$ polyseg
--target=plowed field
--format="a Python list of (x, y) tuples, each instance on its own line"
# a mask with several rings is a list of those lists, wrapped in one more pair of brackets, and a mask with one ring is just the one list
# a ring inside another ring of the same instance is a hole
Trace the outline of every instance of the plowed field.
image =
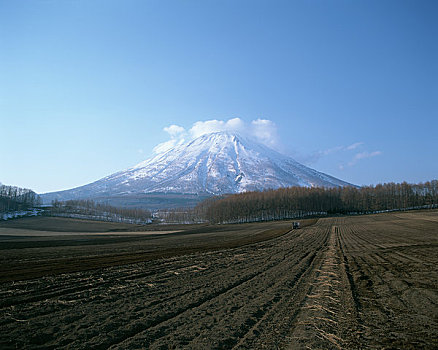
[(437, 349), (438, 343), (438, 211), (425, 211), (309, 220), (304, 228), (290, 231), (288, 222), (243, 225), (191, 227), (184, 231), (165, 234), (133, 232), (91, 233), (36, 236), (27, 222), (27, 228), (0, 226), (1, 267), (0, 272), (0, 348), (75, 349), (393, 349)]

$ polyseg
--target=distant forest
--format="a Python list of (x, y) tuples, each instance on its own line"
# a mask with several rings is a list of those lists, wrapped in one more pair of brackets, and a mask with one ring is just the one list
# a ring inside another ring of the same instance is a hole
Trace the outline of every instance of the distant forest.
[(39, 196), (33, 191), (29, 189), (12, 186), (0, 185), (0, 212), (5, 212), (25, 210), (30, 209), (41, 204), (41, 200)]
[[(438, 207), (438, 179), (424, 183), (415, 184), (401, 183), (390, 183), (360, 187), (319, 188), (294, 187), (258, 192), (249, 192), (210, 198), (190, 209), (184, 208), (178, 209), (160, 210), (154, 214), (154, 218), (167, 222), (184, 223), (202, 222), (219, 223), (237, 223), (288, 219), (292, 219), (315, 215), (346, 214), (351, 215), (373, 213), (387, 211)], [(139, 223), (148, 223), (152, 221), (152, 214), (149, 210), (121, 208), (95, 202), (91, 200), (72, 200), (64, 202), (53, 201), (51, 209), (46, 210), (45, 215), (64, 216), (93, 219), (97, 220)], [(10, 186), (0, 185), (0, 213), (32, 209), (41, 204), (40, 198), (33, 190)]]
[(170, 210), (161, 210), (156, 213), (157, 217), (167, 222), (184, 222), (237, 223), (289, 219), (298, 218), (315, 215), (345, 214), (356, 215), (388, 211), (438, 207), (438, 181), (434, 180), (424, 183), (415, 184), (401, 183), (387, 183), (374, 186), (327, 188), (316, 187), (312, 188), (300, 187), (283, 188), (275, 190), (269, 190), (261, 192), (249, 192), (210, 198), (202, 202), (192, 209), (183, 208)]
[(302, 217), (310, 215), (331, 214), (358, 214), (373, 213), (383, 211), (434, 207), (438, 206), (438, 181), (434, 180), (429, 182), (416, 184), (400, 183), (389, 183), (362, 187), (318, 188), (294, 187), (258, 192), (248, 192), (226, 196), (217, 200), (208, 200), (201, 203), (193, 212), (194, 216), (201, 215), (208, 221), (212, 223), (243, 222), (273, 220)]
[(142, 223), (146, 223), (150, 222), (152, 215), (150, 211), (143, 209), (134, 208), (132, 209), (116, 207), (101, 203), (97, 203), (92, 200), (69, 200), (64, 202), (56, 201), (56, 200), (52, 202), (52, 206), (49, 212), (50, 215), (83, 218), (107, 221), (120, 222)]

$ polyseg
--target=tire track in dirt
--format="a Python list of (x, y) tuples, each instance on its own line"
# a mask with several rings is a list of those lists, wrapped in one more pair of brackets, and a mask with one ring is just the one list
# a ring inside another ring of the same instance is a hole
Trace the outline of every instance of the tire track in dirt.
[[(124, 244), (118, 243), (118, 248), (110, 248), (104, 249), (96, 244), (96, 251), (90, 248), (86, 249), (82, 246), (75, 248), (76, 255), (66, 251), (60, 257), (56, 247), (50, 247), (45, 250), (46, 257), (38, 257), (37, 248), (22, 249), (18, 254), (16, 249), (6, 250), (8, 257), (0, 267), (0, 282), (6, 282), (38, 278), (50, 275), (94, 270), (101, 268), (146, 262), (192, 254), (200, 254), (211, 251), (236, 248), (281, 237), (289, 230), (287, 225), (275, 225), (270, 229), (254, 229), (253, 234), (243, 234), (234, 239), (224, 236), (217, 242), (210, 240), (206, 236), (204, 240), (197, 238), (193, 244), (183, 246), (175, 245), (175, 240), (170, 246), (151, 243), (151, 245), (145, 244), (145, 248), (138, 247), (132, 250)], [(180, 241), (186, 239), (188, 242), (191, 238), (189, 234), (169, 237)], [(305, 226), (313, 224), (317, 219), (305, 221)], [(72, 247), (63, 247), (67, 249)]]
[[(167, 265), (165, 269), (164, 275), (168, 274), (168, 277), (174, 276), (179, 277), (173, 273), (181, 272), (188, 269), (186, 267), (199, 263), (198, 259), (207, 259), (209, 263), (212, 259), (217, 259), (219, 267), (216, 271), (214, 275), (209, 274), (203, 279), (224, 279), (220, 277), (220, 273), (227, 273), (224, 269), (223, 261), (227, 255), (233, 256), (237, 252), (246, 252), (248, 248), (232, 250), (226, 250), (222, 252), (210, 253), (200, 255), (196, 255), (174, 258), (173, 262), (174, 266), (172, 269), (172, 265)], [(140, 309), (137, 307), (135, 308), (136, 314), (141, 314), (142, 309), (149, 311), (151, 306), (156, 306), (156, 309), (162, 307), (163, 301), (165, 305), (167, 303), (165, 302), (176, 298), (175, 304), (179, 298), (180, 300), (182, 296), (187, 295), (186, 301), (190, 298), (191, 291), (184, 288), (177, 287), (172, 290), (168, 290), (173, 294), (168, 298), (162, 298), (162, 296), (168, 294), (160, 288), (156, 298), (152, 296), (152, 302), (147, 303)], [(141, 269), (142, 264), (139, 265), (126, 266), (119, 272), (112, 268), (104, 270), (106, 273), (106, 279), (118, 279), (119, 277), (124, 275), (124, 271), (129, 271), (130, 268), (136, 270)], [(113, 305), (109, 304), (109, 309), (105, 311), (100, 308), (100, 311), (96, 310), (96, 314), (102, 314), (103, 311), (108, 315), (104, 318), (108, 320), (116, 320), (114, 326), (110, 326), (109, 324), (103, 328), (108, 329), (114, 329), (114, 327), (118, 328), (117, 323), (117, 317), (116, 315), (112, 316), (111, 313), (115, 312), (117, 314), (117, 304)], [(259, 266), (265, 266), (271, 259), (272, 261), (271, 254), (264, 253), (259, 258), (257, 264)], [(125, 296), (128, 298), (132, 298), (135, 297), (134, 300), (141, 300), (141, 293), (145, 293), (142, 290), (137, 298), (132, 294), (133, 288), (138, 288), (133, 285), (126, 285), (124, 291), (131, 293)], [(256, 244), (257, 252), (261, 249), (268, 249), (263, 246), (265, 246), (272, 250), (273, 248), (274, 250), (278, 243), (274, 242), (270, 242), (261, 244)], [(61, 317), (65, 318), (65, 322), (60, 320), (61, 323), (68, 323), (72, 320), (74, 321), (78, 319), (75, 317), (72, 319), (70, 315), (65, 315), (64, 316), (65, 312), (61, 312), (59, 316), (55, 316), (57, 315), (52, 313), (53, 318)], [(97, 341), (89, 343), (89, 348), (98, 347), (102, 347), (98, 344), (103, 344), (106, 342), (101, 339), (97, 339)], [(75, 343), (77, 342), (71, 342), (69, 343), (63, 343), (64, 345), (68, 344), (72, 346), (72, 348), (81, 348), (85, 346), (83, 342)], [(41, 310), (36, 317), (37, 319), (33, 320), (29, 320), (35, 323), (39, 323), (44, 322), (44, 317), (40, 317)], [(93, 293), (87, 297), (93, 298), (95, 300), (96, 293), (99, 292), (99, 288), (88, 291)], [(107, 295), (106, 290), (114, 288), (111, 284), (108, 286), (103, 286), (103, 292)], [(239, 267), (240, 271), (245, 273), (248, 269), (247, 263), (245, 266)], [(278, 259), (284, 259), (284, 252), (277, 252)], [(92, 323), (93, 323), (95, 327), (100, 328), (99, 321), (86, 321)], [(30, 306), (32, 309), (37, 308), (41, 308), (41, 305), (35, 305), (33, 304), (26, 308), (28, 311)], [(77, 312), (84, 308), (81, 304), (75, 304), (81, 307), (75, 312)], [(91, 278), (96, 274), (90, 273), (85, 273)], [(195, 299), (198, 297), (194, 294), (191, 299)], [(227, 267), (227, 269), (233, 268), (233, 269), (237, 266), (235, 265), (231, 267)], [(112, 271), (113, 271), (117, 274), (111, 277)], [(243, 254), (246, 258), (248, 263), (248, 258), (247, 254)], [(89, 302), (90, 306), (93, 306), (95, 303)], [(120, 284), (124, 285), (124, 282), (120, 280)], [(51, 312), (52, 308), (49, 308), (48, 314)], [(97, 334), (104, 333), (97, 330)], [(37, 340), (43, 342), (45, 338)], [(47, 306), (47, 300), (43, 303)], [(90, 314), (86, 317), (90, 320)], [(200, 283), (201, 288), (205, 288)], [(176, 295), (174, 294), (175, 290), (178, 294)], [(206, 260), (203, 262), (208, 264)], [(148, 291), (148, 293), (148, 299), (150, 296)], [(114, 298), (110, 294), (110, 298)], [(103, 300), (108, 300), (108, 297)], [(163, 278), (158, 276), (159, 279)], [(96, 300), (102, 299), (101, 297)], [(22, 309), (23, 312), (27, 311)], [(76, 300), (72, 300), (73, 303)], [(181, 305), (185, 305), (182, 302)], [(139, 318), (143, 318), (140, 315)], [(101, 317), (97, 318), (101, 320)], [(80, 272), (78, 275), (81, 276)], [(144, 264), (145, 266), (149, 264)], [(231, 283), (233, 280), (231, 278)], [(105, 303), (108, 305), (108, 302)], [(189, 262), (186, 264), (185, 262)], [(160, 315), (157, 316), (161, 317)], [(18, 318), (22, 317), (15, 317)]]
[[(291, 254), (290, 250), (288, 251), (286, 255), (284, 253), (280, 253), (285, 249), (278, 251), (278, 246), (280, 245), (284, 245), (284, 239), (281, 239), (281, 241), (271, 243), (272, 247), (270, 248), (273, 249), (274, 256), (276, 255), (281, 256), (281, 260), (279, 257), (273, 266), (271, 267), (275, 267), (275, 264), (278, 264), (278, 259), (281, 262), (287, 261), (286, 257)], [(161, 337), (163, 332), (159, 330), (159, 326), (157, 331), (156, 329), (153, 337), (149, 335), (148, 337), (153, 339), (155, 341)], [(206, 305), (213, 300), (220, 298), (220, 295), (213, 298), (212, 297), (207, 295), (204, 299), (208, 299), (203, 303)], [(171, 325), (167, 328), (170, 328), (169, 332), (173, 334), (172, 332), (172, 327), (175, 327), (175, 325), (172, 326), (172, 324), (171, 320), (178, 319), (179, 315), (178, 315), (174, 317), (169, 321), (170, 322), (164, 323)], [(298, 239), (303, 239), (301, 240), (305, 241), (307, 240), (301, 238), (302, 234), (302, 233), (296, 234), (298, 233), (294, 233), (293, 242)], [(259, 275), (264, 273), (267, 268), (266, 263), (262, 262), (263, 270), (259, 272)], [(271, 261), (272, 259), (272, 252), (267, 255), (267, 256)], [(297, 262), (296, 259), (301, 259), (299, 257), (295, 257), (295, 261), (294, 259), (293, 264), (294, 266)], [(144, 348), (145, 344), (150, 344), (143, 341), (142, 345), (140, 345)], [(258, 318), (262, 314), (258, 311), (256, 311)], [(189, 314), (192, 310), (187, 309), (186, 307), (186, 311), (182, 310), (184, 312), (189, 312)], [(229, 291), (225, 291), (224, 293), (221, 293), (221, 295), (229, 293)], [(237, 285), (233, 290), (239, 289)], [(290, 241), (290, 237), (289, 236), (286, 241)], [(249, 257), (245, 253), (246, 258)], [(253, 263), (253, 261), (249, 261), (249, 263)], [(195, 310), (201, 307), (198, 306)], [(295, 252), (291, 251), (295, 254), (297, 253)], [(256, 278), (252, 278), (253, 281)], [(246, 286), (249, 283), (245, 283)], [(250, 295), (248, 295), (248, 298), (250, 298)], [(135, 336), (131, 337), (135, 339)], [(235, 308), (234, 305), (232, 309)], [(265, 260), (267, 259), (263, 259), (261, 260)], [(151, 333), (151, 331), (148, 332)], [(150, 327), (149, 330), (151, 329)]]
[[(243, 314), (241, 317), (240, 327), (230, 335), (230, 333), (222, 339), (221, 346), (225, 346), (228, 348), (234, 348), (239, 345), (239, 341), (243, 338), (248, 340), (248, 337), (245, 338), (255, 327), (265, 320), (272, 309), (279, 301), (281, 297), (276, 291), (279, 285), (286, 282), (280, 278), (275, 278), (275, 283), (265, 287), (263, 294), (265, 295), (252, 299), (252, 305), (241, 305), (237, 306), (235, 302), (230, 309), (239, 309), (235, 316), (239, 316), (238, 313)], [(232, 300), (236, 295), (247, 295), (254, 281), (250, 280), (247, 285), (241, 285), (236, 288), (244, 291), (230, 290), (217, 297), (226, 300)], [(294, 279), (299, 280), (312, 263), (315, 254), (303, 258), (302, 268), (297, 273)], [(221, 302), (211, 299), (199, 307), (210, 309)], [(190, 347), (198, 347), (202, 341), (197, 337), (186, 344)], [(158, 348), (166, 343), (166, 339), (155, 341), (151, 344), (151, 348)], [(261, 275), (269, 273), (272, 277), (273, 271), (267, 270), (255, 277), (255, 279), (260, 279)], [(197, 310), (190, 309), (190, 313), (196, 313)], [(243, 312), (244, 309), (252, 309), (253, 311), (249, 311)], [(178, 330), (178, 333), (182, 333), (185, 330)], [(275, 269), (280, 268), (277, 265)]]
[[(101, 288), (110, 287), (113, 282), (111, 278), (106, 278), (105, 282), (102, 278), (91, 280), (81, 278), (82, 273), (76, 273), (72, 276), (80, 276), (73, 284), (70, 275), (66, 286), (59, 282), (59, 278), (56, 279), (51, 276), (43, 278), (42, 284), (49, 284), (50, 287), (38, 289), (38, 283), (33, 293), (29, 290), (28, 285), (33, 285), (34, 281), (26, 282), (22, 281), (12, 283), (12, 288), (13, 292), (2, 291), (2, 302), (1, 307), (14, 306), (25, 304), (32, 303), (37, 307), (41, 302), (60, 297), (67, 297), (72, 298), (76, 295), (79, 296), (84, 292), (89, 293), (95, 291), (99, 291)], [(165, 266), (171, 266), (173, 262), (185, 258), (170, 258), (170, 259), (152, 263), (159, 267), (153, 268), (148, 268), (147, 272), (133, 273), (130, 271), (136, 269), (130, 266), (124, 267), (130, 274), (116, 277), (120, 282), (136, 279), (156, 275), (160, 272), (164, 274)], [(190, 293), (192, 290), (185, 290), (179, 295), (175, 295), (169, 298), (153, 301), (148, 306), (152, 306), (160, 302), (172, 300)], [(26, 284), (26, 289), (22, 297), (17, 296), (17, 286)], [(183, 270), (189, 267), (193, 264), (189, 255), (188, 262), (184, 265), (179, 265), (177, 270)], [(102, 276), (107, 271), (111, 271), (111, 268), (102, 270)], [(278, 239), (282, 236), (273, 237), (272, 240)], [(42, 311), (37, 317), (44, 315)], [(49, 282), (57, 280), (57, 283)], [(28, 321), (34, 320), (28, 317)], [(95, 275), (91, 272), (90, 276)], [(49, 313), (54, 311), (50, 310)]]
[[(78, 294), (84, 291), (91, 291), (96, 290), (112, 283), (111, 279), (104, 280), (103, 278), (97, 279), (84, 279), (80, 273), (73, 284), (71, 277), (66, 281), (66, 285), (58, 283), (54, 285), (50, 282), (55, 279), (51, 276), (44, 278), (44, 284), (49, 284), (49, 287), (38, 288), (38, 284), (34, 289), (34, 293), (31, 293), (27, 287), (22, 298), (13, 287), (26, 284), (32, 284), (32, 282), (12, 282), (10, 290), (2, 291), (0, 294), (0, 308), (29, 303), (36, 303), (45, 300), (58, 297)], [(141, 279), (161, 273), (165, 273), (165, 269), (170, 266), (170, 262), (164, 262), (154, 269), (148, 268), (148, 272), (144, 272), (117, 277), (120, 282), (126, 282)], [(183, 269), (192, 266), (193, 262), (189, 262), (178, 269)], [(103, 276), (106, 271), (102, 271)], [(75, 287), (71, 287), (72, 283)]]
[[(308, 284), (310, 276), (315, 267), (320, 262), (320, 252), (316, 251), (308, 262), (299, 271), (292, 280), (289, 276), (284, 279), (288, 281), (288, 286), (287, 290), (282, 290), (282, 293), (274, 299), (274, 306), (260, 317), (245, 333), (241, 334), (237, 342), (232, 349), (245, 349), (262, 348), (267, 346), (279, 348), (284, 340), (281, 339), (272, 339), (265, 330), (266, 326), (271, 326), (275, 323), (276, 332), (283, 335), (288, 333), (298, 314), (296, 307), (301, 307), (308, 292)], [(293, 310), (289, 310), (293, 304)], [(278, 319), (281, 314), (282, 319)]]
[[(286, 238), (278, 238), (274, 240), (260, 244), (256, 244), (252, 247), (247, 247), (235, 250), (237, 254), (233, 254), (234, 250), (226, 250), (222, 252), (201, 254), (201, 256), (207, 256), (210, 261), (211, 257), (215, 257), (221, 261), (229, 254), (237, 256), (238, 255), (242, 256), (243, 264), (241, 271), (246, 271), (251, 266), (255, 265), (264, 268), (260, 271), (261, 275), (270, 263), (273, 267), (287, 261), (291, 266), (282, 265), (286, 266), (283, 270), (290, 267), (299, 268), (301, 258), (306, 261), (305, 257), (309, 252), (318, 248), (320, 243), (316, 238), (315, 242), (308, 241), (308, 237), (305, 237), (305, 229), (299, 231), (295, 231)], [(25, 310), (41, 309), (41, 305), (46, 305), (44, 313), (40, 310), (35, 318), (27, 318), (26, 321), (29, 325), (33, 323), (40, 324), (47, 318), (43, 315), (49, 315), (55, 318), (63, 317), (66, 321), (58, 321), (65, 324), (74, 323), (99, 325), (101, 319), (113, 320), (121, 317), (112, 316), (111, 312), (119, 307), (116, 305), (110, 305), (110, 309), (106, 311), (102, 310), (96, 310), (96, 314), (102, 314), (95, 322), (91, 321), (90, 316), (86, 316), (89, 321), (84, 320), (79, 323), (80, 318), (66, 314), (67, 309), (63, 306), (72, 306), (77, 305), (81, 307), (76, 311), (84, 309), (78, 299), (74, 299), (76, 294), (78, 298), (84, 301), (88, 298), (91, 300), (103, 300), (98, 294), (103, 292), (107, 294), (106, 290), (114, 289), (116, 285), (113, 286), (114, 279), (119, 279), (126, 276), (123, 271), (138, 271), (144, 270), (139, 265), (125, 266), (119, 273), (112, 268), (104, 269), (97, 275), (100, 276), (105, 272), (105, 279), (106, 283), (102, 284), (96, 278), (95, 283), (100, 285), (85, 291), (83, 296), (80, 292), (74, 293), (70, 293), (68, 300), (66, 300), (67, 294), (63, 296), (60, 300), (62, 308), (58, 311), (56, 311), (58, 308), (49, 305), (48, 303), (57, 303), (56, 297), (53, 297), (53, 302), (43, 298), (48, 296), (45, 292), (39, 299), (45, 302), (43, 304), (36, 302), (25, 305), (21, 310), (22, 314), (29, 313)], [(193, 289), (176, 288), (177, 294), (171, 294), (175, 292), (170, 290), (170, 297), (166, 298), (162, 298), (164, 290), (161, 290), (151, 302), (146, 302), (141, 309), (137, 308), (136, 309), (140, 319), (147, 320), (140, 316), (141, 310), (150, 311), (150, 308), (157, 309), (162, 307), (167, 308), (166, 304), (170, 305), (173, 299), (175, 302), (185, 296), (190, 297)], [(172, 264), (168, 264), (168, 260), (164, 260), (166, 263), (166, 267), (162, 269), (170, 271), (160, 271), (154, 275), (159, 279), (165, 279), (163, 276), (169, 272), (172, 276), (172, 270), (176, 273), (178, 271), (182, 272), (194, 263), (198, 264), (199, 262), (192, 261), (200, 255), (195, 255), (178, 258), (172, 258), (175, 269)], [(58, 342), (54, 344), (66, 346), (67, 344), (73, 348), (82, 348), (85, 346), (89, 348), (105, 348), (106, 340), (102, 340), (102, 336), (97, 335), (84, 342), (80, 342), (64, 340), (62, 343)], [(282, 295), (275, 291), (275, 288), (270, 288), (270, 293), (276, 293), (272, 299), (267, 301), (259, 300), (261, 307), (246, 318), (247, 322), (245, 327), (249, 327), (253, 320), (262, 317), (263, 313), (259, 310), (265, 311), (271, 307), (271, 305), (275, 305)], [(130, 273), (127, 277), (119, 282), (126, 287), (122, 290), (129, 292), (126, 296), (128, 298), (141, 298), (141, 291), (138, 297), (136, 297), (132, 292), (134, 285), (124, 285), (127, 279), (137, 275)], [(47, 342), (48, 336), (39, 336), (32, 342), (35, 344), (44, 344), (48, 347), (50, 343)], [(115, 322), (113, 327), (108, 324), (103, 328), (107, 330), (115, 329), (118, 334), (125, 332), (126, 328), (124, 324), (124, 331)], [(202, 279), (220, 279), (221, 272), (227, 274), (221, 266), (215, 275), (209, 274)], [(253, 250), (257, 252), (264, 248), (267, 251), (262, 253), (254, 262), (251, 258), (255, 257), (248, 253), (248, 249)], [(89, 280), (97, 274), (88, 272), (84, 274), (89, 277), (82, 283), (89, 284)], [(77, 284), (70, 278), (68, 274), (60, 280), (67, 278), (73, 285)], [(231, 274), (237, 265), (227, 267)], [(281, 280), (281, 274), (274, 276), (274, 280)], [(72, 275), (80, 278), (84, 273), (76, 273)], [(284, 247), (285, 243), (289, 243), (292, 249)], [(75, 332), (75, 330), (67, 326), (68, 332)], [(296, 281), (290, 277), (289, 283), (294, 284)], [(17, 314), (16, 319), (22, 319), (21, 314)], [(298, 254), (301, 250), (304, 254), (300, 256)], [(113, 276), (111, 271), (118, 273)], [(197, 299), (196, 294), (191, 299)], [(90, 302), (90, 307), (96, 302)], [(56, 278), (52, 281), (56, 285)], [(107, 339), (112, 337), (109, 333)], [(98, 331), (97, 334), (103, 333), (102, 331)], [(288, 278), (284, 280), (288, 283)], [(60, 316), (55, 316), (57, 312)], [(101, 313), (105, 312), (107, 316)], [(159, 318), (163, 316), (158, 314)], [(187, 259), (188, 263), (184, 263)], [(78, 327), (78, 330), (83, 329)], [(181, 305), (185, 304), (183, 301)], [(35, 294), (31, 292), (29, 294)], [(68, 303), (73, 303), (72, 305)]]
[[(433, 270), (432, 264), (424, 259), (413, 255), (400, 252), (401, 248), (414, 247), (410, 252), (416, 252), (422, 249), (422, 238), (427, 240), (430, 235), (427, 231), (423, 234), (405, 232), (393, 234), (394, 227), (403, 226), (396, 216), (388, 224), (376, 226), (372, 229), (348, 220), (345, 225), (347, 233), (345, 237), (346, 256), (351, 266), (352, 275), (358, 287), (358, 297), (362, 302), (361, 315), (364, 326), (363, 342), (374, 348), (407, 348), (411, 349), (424, 348), (435, 348), (433, 344), (438, 345), (437, 340), (432, 341), (428, 329), (437, 328), (437, 320), (433, 321), (438, 309), (438, 297), (430, 283), (420, 282), (423, 280), (427, 281), (426, 276), (430, 277)], [(437, 232), (438, 226), (433, 227), (433, 222), (429, 222), (429, 228)], [(386, 243), (381, 242), (381, 236), (385, 237)], [(425, 247), (435, 246), (432, 242)], [(410, 227), (416, 227), (411, 222)], [(417, 229), (413, 232), (423, 232)]]
[[(160, 334), (166, 333), (161, 329), (159, 329), (161, 325), (167, 323), (171, 329), (175, 325), (171, 325), (172, 320), (179, 318), (186, 312), (196, 312), (196, 309), (204, 307), (208, 304), (215, 304), (214, 300), (222, 297), (227, 294), (231, 294), (237, 290), (251, 284), (256, 279), (268, 274), (273, 274), (275, 269), (276, 270), (280, 269), (280, 266), (287, 264), (287, 260), (294, 253), (290, 252), (286, 252), (286, 254), (282, 253), (277, 253), (280, 257), (269, 265), (263, 265), (262, 269), (240, 280), (235, 283), (215, 292), (214, 294), (207, 295), (195, 303), (191, 304), (179, 311), (173, 314), (169, 314), (166, 318), (157, 320), (138, 332), (133, 332), (127, 335), (117, 343), (111, 345), (113, 346), (124, 342), (124, 345), (131, 338), (133, 338), (153, 328), (159, 328), (154, 332), (156, 333), (154, 337), (144, 335), (147, 338), (151, 338), (156, 342)], [(313, 260), (314, 256), (309, 256), (310, 252), (306, 252), (305, 254), (299, 257), (295, 257), (294, 262), (294, 266), (297, 261), (307, 266), (309, 261)], [(150, 344), (145, 340), (143, 340), (142, 346), (150, 346)], [(257, 317), (262, 317), (262, 313), (257, 313)], [(273, 284), (281, 283), (277, 281)], [(270, 285), (267, 288), (272, 288)], [(264, 292), (267, 293), (266, 288)]]

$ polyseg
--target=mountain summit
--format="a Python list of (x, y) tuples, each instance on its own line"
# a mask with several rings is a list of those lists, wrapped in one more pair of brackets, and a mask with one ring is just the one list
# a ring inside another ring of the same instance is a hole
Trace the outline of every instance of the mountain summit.
[(45, 201), (57, 198), (62, 200), (69, 199), (135, 195), (149, 193), (209, 194), (213, 195), (270, 189), (282, 187), (299, 186), (312, 187), (316, 186), (335, 187), (350, 185), (346, 182), (304, 166), (293, 159), (252, 140), (230, 132), (218, 132), (209, 134), (205, 134), (191, 141), (179, 145), (142, 162), (132, 168), (116, 173), (90, 184), (69, 190), (42, 195)]

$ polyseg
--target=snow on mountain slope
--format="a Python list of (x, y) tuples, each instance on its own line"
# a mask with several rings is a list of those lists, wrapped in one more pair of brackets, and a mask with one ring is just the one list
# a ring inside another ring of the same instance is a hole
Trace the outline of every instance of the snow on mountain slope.
[(221, 194), (295, 186), (304, 186), (308, 187), (317, 186), (334, 187), (351, 185), (343, 181), (305, 166), (288, 157), (251, 140), (229, 132), (217, 132), (200, 136), (196, 139), (178, 146), (144, 161), (129, 169), (111, 175), (87, 185), (66, 191), (51, 193), (61, 199), (78, 198), (84, 198), (145, 193), (154, 193)]

